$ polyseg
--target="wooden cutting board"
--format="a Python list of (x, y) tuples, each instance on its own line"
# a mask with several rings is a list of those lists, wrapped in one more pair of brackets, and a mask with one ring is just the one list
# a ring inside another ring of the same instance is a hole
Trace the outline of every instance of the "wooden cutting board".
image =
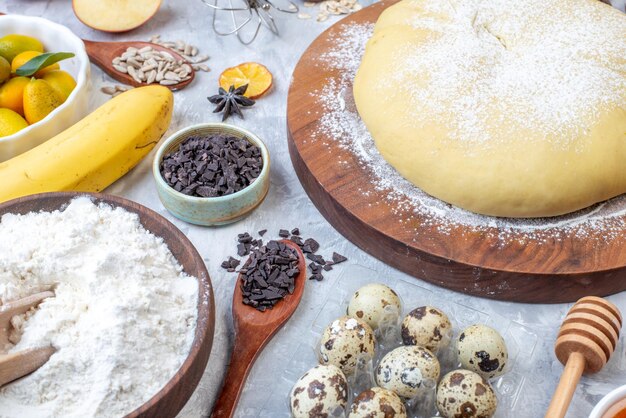
[[(374, 23), (384, 9), (396, 1), (382, 1), (344, 18), (320, 35), (303, 54), (294, 72), (288, 96), (287, 123), (289, 151), (296, 173), (312, 201), (329, 222), (348, 239), (365, 251), (388, 264), (413, 276), (456, 291), (488, 298), (521, 302), (546, 303), (571, 302), (587, 295), (606, 296), (626, 289), (626, 216), (615, 217), (610, 236), (598, 227), (581, 233), (575, 229), (560, 231), (557, 237), (550, 229), (539, 238), (521, 233), (513, 237), (495, 227), (485, 227), (480, 230), (459, 224), (444, 225), (417, 213), (412, 218), (400, 220), (397, 215), (397, 203), (387, 199), (388, 191), (376, 189), (371, 173), (352, 152), (342, 147), (322, 129), (320, 120), (325, 112), (319, 98), (320, 92), (327, 88), (330, 79), (341, 75), (339, 70), (320, 64), (320, 56), (335, 49), (345, 25)], [(345, 102), (353, 101), (351, 85), (347, 87)]]

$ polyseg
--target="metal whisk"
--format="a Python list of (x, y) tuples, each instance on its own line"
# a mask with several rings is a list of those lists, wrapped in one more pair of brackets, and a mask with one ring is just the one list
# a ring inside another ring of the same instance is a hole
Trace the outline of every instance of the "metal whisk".
[[(241, 43), (247, 45), (253, 42), (257, 37), (261, 27), (266, 26), (274, 35), (279, 35), (279, 31), (271, 12), (274, 10), (291, 14), (298, 13), (299, 9), (297, 5), (291, 0), (279, 0), (285, 3), (287, 8), (281, 7), (274, 2), (278, 0), (236, 0), (241, 6), (234, 5), (233, 0), (228, 0), (228, 5), (219, 5), (220, 0), (201, 0), (208, 6), (213, 9), (213, 28), (216, 33), (221, 36), (227, 36), (235, 34)], [(217, 24), (218, 16), (218, 12), (230, 12), (232, 23), (232, 29), (225, 31), (220, 30)], [(255, 25), (253, 30), (245, 30), (243, 29), (250, 24)]]

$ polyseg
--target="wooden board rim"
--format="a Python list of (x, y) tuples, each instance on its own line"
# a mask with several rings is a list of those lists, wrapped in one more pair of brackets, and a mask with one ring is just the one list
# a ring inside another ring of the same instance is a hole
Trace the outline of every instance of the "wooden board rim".
[[(319, 114), (310, 115), (303, 110), (319, 107), (313, 98), (322, 86), (321, 79), (337, 75), (328, 69), (315, 68), (318, 73), (327, 73), (316, 77), (311, 67), (318, 57), (326, 51), (342, 25), (374, 22), (382, 11), (396, 0), (390, 0), (374, 4), (341, 20), (326, 30), (307, 48), (295, 69), (289, 90), (287, 110), (287, 133), (289, 150), (294, 168), (307, 194), (326, 219), (343, 235), (362, 249), (390, 265), (417, 277), (447, 288), (482, 297), (523, 302), (572, 302), (585, 295), (605, 296), (626, 289), (626, 282), (620, 284), (620, 278), (626, 277), (626, 242), (607, 243), (612, 252), (619, 255), (601, 266), (586, 269), (578, 264), (578, 260), (586, 261), (584, 251), (579, 259), (570, 258), (558, 270), (521, 268), (513, 263), (506, 265), (495, 257), (482, 263), (478, 255), (467, 259), (451, 256), (448, 246), (435, 249), (424, 246), (422, 241), (412, 244), (399, 240), (379, 225), (370, 222), (346, 203), (348, 199), (337, 194), (337, 182), (333, 183), (319, 173), (323, 170), (310, 156), (311, 145), (305, 145), (312, 131), (317, 127)], [(398, 259), (404, 253), (412, 255), (417, 261)], [(551, 251), (556, 252), (556, 247), (561, 246), (555, 238)], [(368, 240), (382, 245), (373, 246)], [(333, 152), (340, 152), (336, 148), (331, 145)], [(577, 248), (568, 250), (576, 254)], [(354, 233), (355, 229), (360, 231), (361, 235)], [(451, 273), (454, 278), (445, 277)], [(496, 265), (489, 264), (495, 260)]]

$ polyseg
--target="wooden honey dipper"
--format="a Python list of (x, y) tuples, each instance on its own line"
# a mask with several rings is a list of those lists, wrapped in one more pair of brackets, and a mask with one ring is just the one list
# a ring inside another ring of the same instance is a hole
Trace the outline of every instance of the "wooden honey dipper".
[(596, 373), (606, 364), (617, 345), (622, 324), (622, 319), (619, 309), (607, 300), (597, 297), (589, 296), (581, 299), (576, 302), (567, 314), (559, 332), (555, 346), (555, 353), (560, 362), (565, 365), (561, 378), (546, 414), (545, 418), (561, 418), (565, 416), (577, 385), (583, 373)]

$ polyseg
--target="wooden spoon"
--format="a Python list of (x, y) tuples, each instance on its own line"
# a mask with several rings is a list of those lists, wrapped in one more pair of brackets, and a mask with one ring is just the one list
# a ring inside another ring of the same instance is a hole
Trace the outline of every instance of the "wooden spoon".
[(235, 287), (232, 309), (235, 331), (235, 340), (233, 352), (222, 390), (215, 404), (211, 418), (229, 418), (233, 416), (242, 388), (255, 360), (260, 352), (276, 333), (287, 321), (295, 311), (301, 299), (304, 290), (306, 279), (306, 265), (303, 253), (295, 243), (287, 240), (280, 241), (296, 251), (299, 259), (298, 266), (300, 272), (294, 281), (295, 288), (293, 294), (287, 296), (276, 304), (273, 309), (261, 312), (252, 307), (242, 303), (243, 297), (240, 284), (241, 274)]
[(618, 308), (607, 300), (597, 297), (590, 296), (581, 299), (575, 303), (568, 313), (561, 327), (555, 346), (555, 353), (560, 362), (565, 365), (560, 381), (546, 414), (545, 418), (564, 418), (577, 385), (583, 373), (596, 373), (606, 364), (616, 347), (622, 325), (622, 317)]
[[(6, 355), (0, 355), (0, 387), (5, 384), (31, 373), (47, 362), (51, 355), (55, 352), (55, 348), (49, 347), (34, 348)], [(13, 316), (22, 314), (41, 303), (44, 299), (55, 296), (50, 290), (32, 295), (22, 299), (0, 306), (0, 351), (8, 342), (8, 334), (11, 326), (10, 321)]]
[[(181, 60), (188, 63), (191, 66), (181, 55), (170, 49), (154, 43), (136, 41), (122, 42), (98, 42), (87, 40), (82, 40), (85, 44), (86, 50), (92, 62), (99, 67), (110, 76), (119, 82), (137, 87), (146, 86), (146, 83), (138, 83), (129, 75), (118, 71), (114, 68), (112, 63), (113, 59), (123, 54), (130, 46), (139, 49), (149, 46), (155, 50), (167, 52), (173, 56), (177, 61)], [(192, 82), (195, 76), (195, 72), (192, 68), (189, 79), (167, 87), (174, 91), (183, 89)]]

